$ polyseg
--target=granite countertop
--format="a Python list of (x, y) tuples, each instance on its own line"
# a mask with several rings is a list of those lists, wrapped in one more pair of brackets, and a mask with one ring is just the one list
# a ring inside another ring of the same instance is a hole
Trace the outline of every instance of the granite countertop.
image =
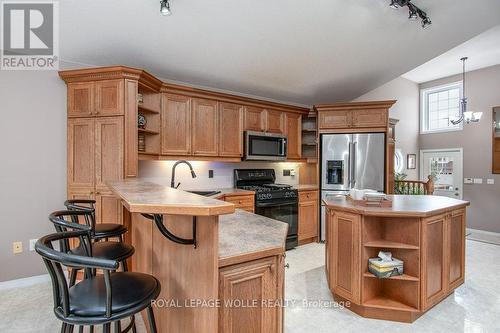
[(294, 185), (293, 188), (299, 190), (297, 191), (319, 190), (319, 186), (315, 184), (300, 184), (298, 185)]
[(335, 210), (345, 211), (368, 216), (401, 216), (422, 217), (431, 216), (454, 209), (462, 208), (468, 206), (470, 202), (441, 196), (419, 195), (388, 195), (387, 198), (392, 201), (392, 207), (375, 207), (355, 205), (353, 201), (344, 197), (340, 197), (324, 200), (325, 205)]
[[(219, 256), (220, 266), (227, 264), (234, 264), (240, 258), (250, 255), (255, 255), (261, 253), (261, 257), (273, 255), (284, 252), (287, 233), (288, 231), (288, 224), (242, 210), (236, 209), (234, 214), (219, 216)], [(245, 261), (241, 259), (240, 262)]]
[(235, 209), (234, 204), (194, 194), (181, 190), (139, 179), (126, 179), (128, 180), (115, 181), (106, 183), (114, 195), (122, 199), (122, 203), (132, 213), (164, 214), (177, 215), (211, 216), (229, 214), (234, 213)]

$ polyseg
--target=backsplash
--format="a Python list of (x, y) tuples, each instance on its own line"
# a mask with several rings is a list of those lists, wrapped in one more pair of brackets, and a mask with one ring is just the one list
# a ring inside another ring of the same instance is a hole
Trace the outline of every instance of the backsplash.
[[(299, 184), (299, 171), (300, 163), (288, 162), (247, 162), (233, 163), (219, 162), (197, 161), (188, 161), (192, 164), (197, 176), (194, 180), (191, 176), (188, 166), (181, 164), (176, 169), (176, 183), (181, 182), (180, 189), (205, 189), (232, 188), (234, 185), (234, 180), (233, 169), (274, 169), (276, 172), (276, 182), (284, 184), (295, 185)], [(139, 177), (145, 179), (149, 179), (154, 182), (166, 185), (170, 185), (171, 170), (175, 161), (139, 161)], [(295, 176), (283, 176), (283, 170), (292, 169), (295, 171)], [(214, 170), (214, 178), (209, 178), (209, 170)]]

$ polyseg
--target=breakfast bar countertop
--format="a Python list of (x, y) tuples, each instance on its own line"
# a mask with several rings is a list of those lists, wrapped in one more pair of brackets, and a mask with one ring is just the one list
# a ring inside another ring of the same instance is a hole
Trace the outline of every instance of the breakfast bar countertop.
[(261, 257), (273, 255), (284, 251), (288, 228), (288, 224), (279, 221), (238, 209), (236, 209), (235, 213), (219, 217), (219, 266), (224, 266), (238, 262), (245, 262), (248, 256), (253, 256), (253, 259), (257, 259), (255, 256)]
[(234, 204), (194, 194), (181, 190), (139, 179), (126, 179), (128, 180), (114, 181), (106, 183), (115, 196), (119, 197), (126, 208), (132, 213), (162, 214), (177, 215), (210, 216), (230, 214), (236, 210)]

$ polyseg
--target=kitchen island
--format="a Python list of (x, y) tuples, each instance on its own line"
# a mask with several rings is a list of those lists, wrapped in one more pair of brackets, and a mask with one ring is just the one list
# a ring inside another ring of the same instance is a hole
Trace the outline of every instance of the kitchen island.
[(154, 309), (159, 332), (238, 332), (243, 330), (249, 332), (282, 332), (282, 308), (278, 306), (265, 306), (267, 301), (275, 300), (277, 305), (283, 298), (284, 276), (284, 256), (287, 224), (236, 209), (234, 204), (194, 194), (138, 179), (107, 183), (115, 196), (120, 198), (123, 206), (124, 222), (130, 231), (126, 240), (135, 247), (136, 252), (132, 258), (131, 270), (154, 275), (161, 282), (162, 290)]
[[(350, 302), (348, 308), (364, 317), (405, 322), (412, 322), (449, 295), (464, 282), (466, 207), (470, 202), (444, 197), (434, 196), (408, 196), (397, 195), (388, 197), (392, 202), (392, 207), (374, 207), (357, 205), (350, 199), (343, 197), (324, 201), (326, 208), (326, 273), (329, 287), (336, 301)], [(394, 258), (404, 261), (404, 274), (388, 278), (380, 279), (368, 271), (368, 259), (377, 257), (379, 251), (390, 251)]]

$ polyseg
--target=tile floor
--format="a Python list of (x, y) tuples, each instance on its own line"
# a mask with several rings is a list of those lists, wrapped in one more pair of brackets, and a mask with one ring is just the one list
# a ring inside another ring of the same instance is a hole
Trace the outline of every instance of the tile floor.
[[(330, 301), (332, 298), (327, 286), (324, 271), (324, 247), (320, 244), (310, 244), (288, 252), (286, 256), (291, 268), (286, 271), (286, 299), (297, 300), (294, 306), (287, 307), (285, 315), (285, 333), (317, 332), (430, 332), (434, 333), (447, 332), (496, 333), (500, 332), (500, 246), (467, 240), (466, 282), (456, 292), (412, 324), (396, 323), (362, 318), (345, 309), (305, 307), (302, 303), (304, 299), (312, 301), (317, 300)], [(60, 325), (52, 313), (52, 299), (50, 283), (43, 283), (31, 286), (0, 291), (0, 333), (16, 332), (21, 333), (35, 332), (40, 333), (51, 333), (58, 332)], [(145, 332), (143, 325), (139, 319), (139, 332)]]

